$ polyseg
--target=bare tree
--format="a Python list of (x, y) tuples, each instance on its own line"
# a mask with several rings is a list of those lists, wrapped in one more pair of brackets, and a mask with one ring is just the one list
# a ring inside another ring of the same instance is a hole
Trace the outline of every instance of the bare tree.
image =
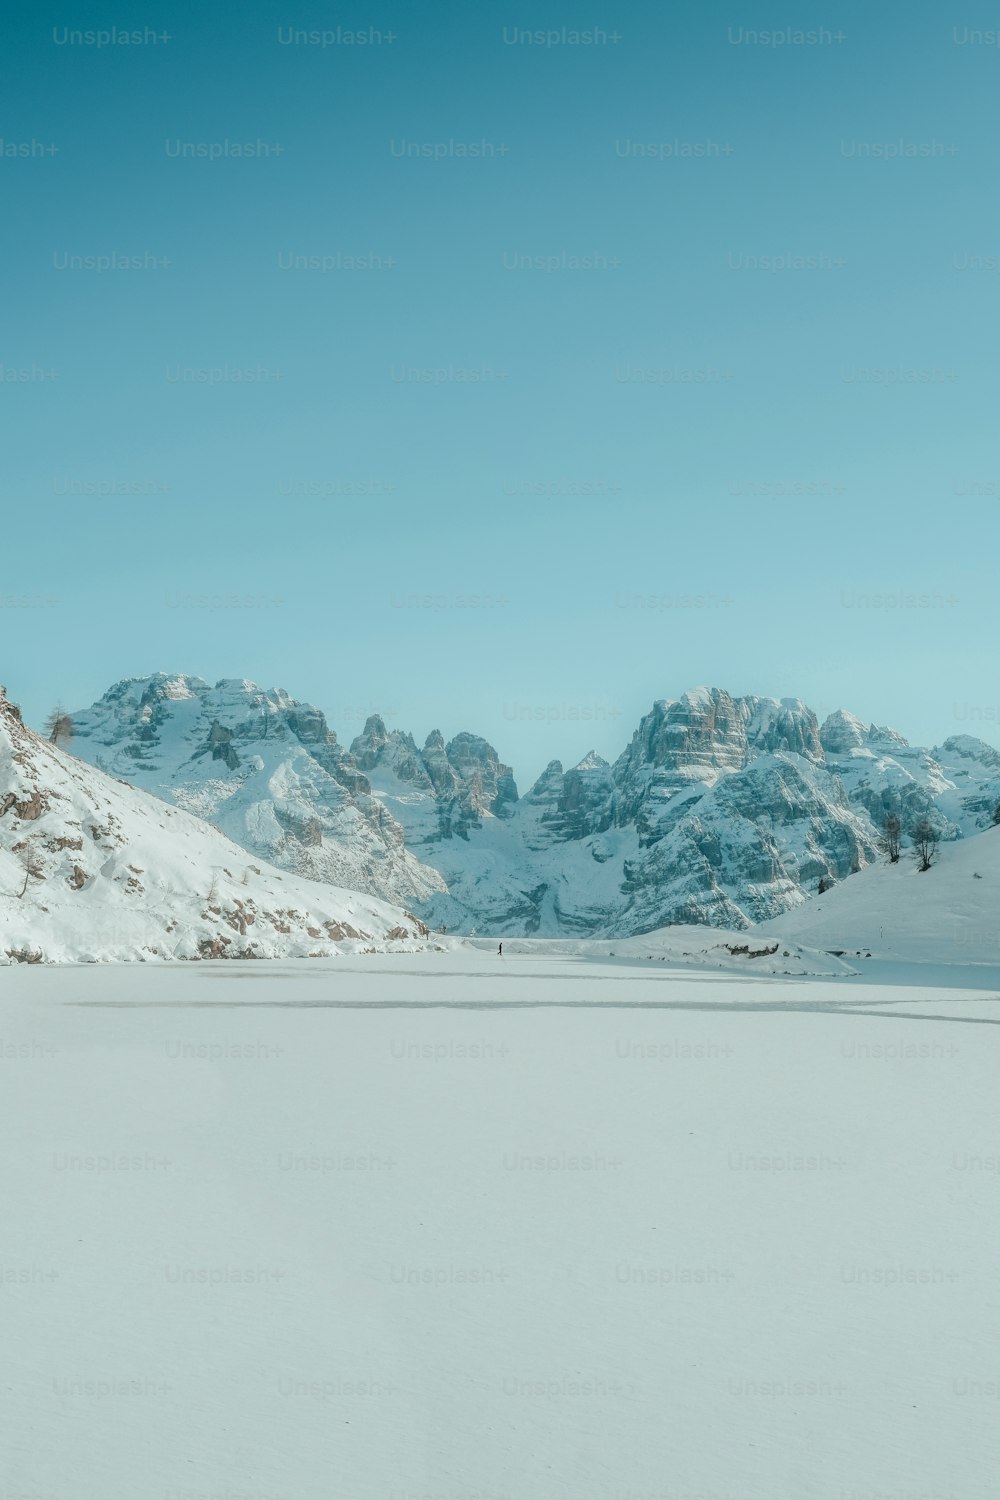
[(937, 831), (928, 818), (924, 817), (920, 819), (913, 829), (912, 836), (915, 851), (918, 858), (918, 867), (920, 871), (926, 871), (930, 869), (939, 845), (939, 837)]
[(73, 717), (58, 704), (48, 716), (45, 725), (46, 734), (53, 744), (66, 746), (71, 741), (74, 731)]
[(22, 851), (20, 855), (24, 871), (24, 882), (17, 898), (22, 899), (26, 891), (30, 879), (42, 879), (44, 875), (44, 868), (39, 857), (29, 846)]
[(883, 828), (888, 856), (891, 863), (896, 864), (899, 860), (900, 856), (902, 825), (898, 814), (891, 812), (886, 815), (883, 824)]

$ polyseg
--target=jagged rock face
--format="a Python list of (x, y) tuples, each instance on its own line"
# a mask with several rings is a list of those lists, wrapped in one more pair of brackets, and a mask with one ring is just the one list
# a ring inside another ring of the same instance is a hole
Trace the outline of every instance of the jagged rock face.
[(702, 921), (742, 927), (788, 909), (822, 878), (841, 878), (866, 865), (878, 850), (878, 836), (869, 823), (847, 806), (840, 788), (807, 758), (781, 752), (754, 760), (744, 771), (721, 778), (713, 787), (672, 799), (656, 819), (657, 838), (645, 840), (636, 856), (626, 861), (624, 886), (628, 907), (612, 921), (613, 936), (683, 921)]
[(264, 691), (245, 679), (224, 679), (213, 688), (200, 677), (158, 675), (118, 683), (92, 708), (74, 715), (73, 753), (212, 822), (255, 855), (306, 876), (400, 902), (425, 900), (443, 886), (440, 875), (419, 863), (405, 848), (403, 831), (382, 802), (373, 797), (365, 773), (341, 747), (319, 708), (297, 702), (281, 689)]
[(363, 733), (354, 740), (351, 749), (351, 756), (361, 771), (367, 771), (377, 764), (381, 753), (390, 739), (386, 726), (380, 716), (374, 715), (367, 719)]
[(351, 759), (364, 771), (377, 774), (381, 782), (396, 781), (432, 799), (436, 805), (433, 827), (424, 818), (421, 829), (411, 828), (411, 843), (432, 843), (455, 837), (468, 838), (469, 832), (484, 816), (505, 817), (517, 802), (517, 790), (510, 767), (501, 763), (495, 749), (479, 736), (461, 732), (446, 745), (440, 731), (431, 731), (421, 752), (410, 734), (387, 730), (380, 717), (372, 716), (351, 746)]
[(675, 788), (695, 780), (712, 782), (720, 772), (738, 770), (747, 760), (746, 720), (735, 701), (724, 691), (699, 689), (685, 694), (677, 702), (658, 701), (640, 723), (631, 744), (615, 764), (616, 780), (623, 784), (632, 775), (647, 768), (657, 774), (656, 783), (660, 789)]
[(737, 772), (746, 763), (748, 752), (745, 717), (728, 693), (698, 689), (675, 702), (658, 701), (641, 721), (629, 746), (616, 761), (612, 771), (615, 788), (614, 816), (617, 827), (633, 827), (641, 845), (645, 846), (661, 837), (660, 821), (663, 811), (672, 798), (699, 785), (711, 785), (721, 774)]
[(798, 699), (786, 698), (777, 703), (774, 699), (749, 697), (738, 700), (742, 710), (747, 717), (747, 742), (751, 750), (767, 754), (783, 751), (801, 755), (815, 762), (822, 762), (824, 753), (816, 714)]
[(524, 836), (529, 847), (539, 849), (570, 840), (578, 840), (610, 828), (614, 820), (614, 784), (611, 766), (599, 756), (592, 751), (574, 767), (564, 772), (561, 762), (552, 761), (522, 801), (522, 805), (537, 810), (537, 820), (533, 826), (525, 822)]
[(824, 758), (814, 713), (796, 699), (777, 700), (754, 697), (735, 700), (720, 689), (698, 689), (673, 703), (659, 702), (642, 721), (630, 745), (613, 767), (617, 793), (615, 817), (621, 827), (634, 824), (643, 843), (651, 843), (662, 837), (661, 819), (664, 808), (678, 792), (715, 784), (720, 777), (741, 772), (757, 756), (783, 750), (817, 762)]
[(483, 738), (463, 731), (446, 745), (446, 757), (467, 790), (470, 805), (481, 817), (485, 812), (502, 818), (517, 800), (518, 796), (511, 768), (501, 763), (495, 749)]
[(867, 743), (868, 727), (864, 722), (848, 711), (842, 709), (834, 712), (824, 721), (820, 731), (820, 742), (824, 752), (833, 755), (846, 755), (852, 750)]
[(208, 740), (208, 747), (214, 760), (223, 760), (230, 770), (235, 770), (240, 764), (239, 757), (232, 743), (233, 736), (232, 731), (214, 720), (209, 731)]
[[(457, 804), (463, 800), (463, 784), (456, 770), (449, 760), (443, 736), (436, 729), (428, 735), (420, 760), (434, 796), (443, 804)], [(467, 809), (470, 822), (474, 818), (475, 812), (470, 803)]]

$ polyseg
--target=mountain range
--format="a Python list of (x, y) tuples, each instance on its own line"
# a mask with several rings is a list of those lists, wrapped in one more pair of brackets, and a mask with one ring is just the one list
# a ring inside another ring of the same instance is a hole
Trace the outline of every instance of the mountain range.
[(735, 697), (717, 687), (654, 703), (613, 765), (592, 753), (570, 769), (553, 760), (526, 794), (519, 795), (511, 770), (488, 741), (467, 731), (447, 741), (435, 730), (422, 743), (374, 715), (346, 749), (319, 708), (245, 680), (159, 674), (118, 682), (94, 706), (73, 714), (72, 754), (208, 822), (254, 857), (307, 880), (333, 883), (409, 909), (435, 928), (453, 932), (519, 936), (628, 936), (682, 922), (741, 930), (797, 907), (824, 886), (847, 879), (881, 856), (886, 813), (898, 813), (905, 832), (926, 816), (945, 842), (988, 828), (1000, 799), (1000, 752), (970, 735), (954, 735), (932, 750), (911, 746), (901, 734), (839, 710), (821, 723), (799, 698)]

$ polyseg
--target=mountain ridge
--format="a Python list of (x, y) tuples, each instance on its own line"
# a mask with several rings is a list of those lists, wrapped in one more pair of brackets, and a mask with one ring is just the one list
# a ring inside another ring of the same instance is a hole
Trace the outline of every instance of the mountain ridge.
[(843, 880), (880, 858), (884, 816), (898, 811), (906, 829), (927, 816), (945, 841), (988, 827), (1000, 796), (1000, 752), (968, 735), (952, 736), (934, 751), (912, 746), (899, 732), (837, 709), (822, 722), (800, 698), (734, 697), (723, 689), (702, 687), (653, 703), (614, 763), (592, 752), (568, 769), (554, 759), (522, 795), (509, 767), (485, 738), (465, 730), (448, 740), (432, 729), (423, 744), (374, 713), (346, 749), (319, 709), (279, 689), (262, 690), (248, 679), (224, 678), (213, 687), (199, 678), (163, 673), (116, 683), (92, 708), (77, 714), (73, 749), (219, 825), (245, 847), (282, 867), (406, 903), (431, 925), (453, 931), (514, 935), (625, 936), (681, 921), (743, 929), (796, 907), (825, 884)]

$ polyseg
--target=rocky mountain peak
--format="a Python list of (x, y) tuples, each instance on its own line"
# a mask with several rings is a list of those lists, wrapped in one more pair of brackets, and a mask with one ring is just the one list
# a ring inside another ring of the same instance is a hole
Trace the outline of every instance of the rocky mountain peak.
[(748, 745), (757, 753), (771, 754), (781, 751), (802, 755), (811, 760), (821, 762), (824, 754), (818, 721), (814, 712), (798, 698), (777, 699), (757, 697), (747, 697), (738, 701), (746, 716)]
[(362, 731), (351, 743), (350, 754), (359, 769), (366, 772), (370, 770), (377, 764), (382, 753), (389, 741), (389, 735), (381, 715), (375, 714), (367, 718)]
[(630, 816), (637, 796), (641, 798), (650, 775), (663, 793), (694, 781), (712, 782), (721, 773), (739, 770), (748, 760), (747, 722), (739, 704), (724, 690), (700, 688), (682, 695), (679, 700), (658, 700), (640, 722), (631, 743), (614, 766), (615, 779), (625, 797), (626, 817)]
[(951, 756), (981, 764), (1000, 771), (1000, 751), (976, 737), (964, 734), (949, 737), (932, 752), (936, 758)]
[(594, 750), (590, 750), (576, 765), (573, 769), (578, 771), (582, 771), (600, 769), (609, 767), (609, 762), (600, 755)]
[(884, 748), (903, 749), (909, 748), (909, 740), (890, 726), (879, 726), (873, 723), (869, 726), (868, 741), (870, 745)]
[(820, 729), (820, 741), (823, 749), (827, 754), (838, 755), (847, 754), (853, 749), (862, 747), (868, 740), (868, 726), (854, 714), (844, 709), (838, 709), (829, 715)]
[(511, 768), (501, 762), (495, 749), (482, 737), (463, 731), (450, 740), (446, 747), (447, 760), (466, 787), (471, 808), (478, 814), (490, 813), (502, 817), (519, 799)]
[(859, 749), (889, 750), (906, 750), (910, 748), (908, 740), (897, 731), (889, 727), (866, 723), (855, 715), (844, 709), (838, 709), (829, 715), (820, 729), (820, 742), (824, 753), (833, 756), (846, 756)]
[(564, 773), (562, 762), (558, 758), (550, 761), (522, 800), (529, 801), (556, 801), (561, 790)]
[(172, 701), (180, 701), (201, 695), (210, 691), (209, 684), (203, 679), (182, 674), (171, 674), (157, 673), (146, 679), (132, 679), (142, 685), (141, 700), (145, 702), (160, 699)]

